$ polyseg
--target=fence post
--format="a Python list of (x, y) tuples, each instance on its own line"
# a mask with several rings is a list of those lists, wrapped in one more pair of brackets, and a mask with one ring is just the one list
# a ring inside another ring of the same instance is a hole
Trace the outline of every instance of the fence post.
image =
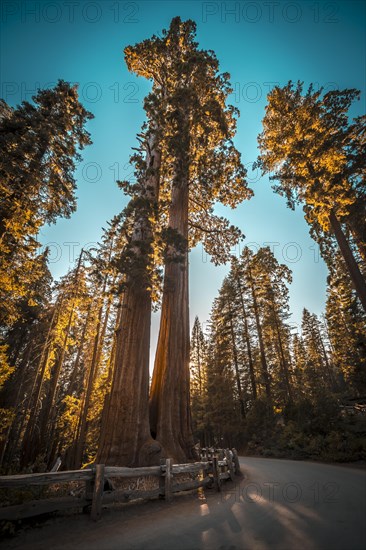
[(51, 470), (51, 472), (55, 472), (58, 471), (61, 465), (61, 461), (62, 462), (60, 457), (57, 457), (57, 458)]
[(231, 481), (235, 480), (234, 479), (234, 466), (231, 457), (229, 449), (225, 449), (224, 451), (226, 460), (227, 462), (229, 476)]
[(214, 480), (214, 486), (217, 492), (221, 490), (220, 485), (220, 476), (219, 471), (218, 460), (217, 456), (213, 456), (212, 459), (213, 476)]
[[(92, 475), (92, 479), (86, 480), (85, 483), (85, 499), (88, 500), (92, 501), (93, 495), (94, 486), (95, 474), (95, 466), (93, 463), (90, 468)], [(89, 514), (90, 512), (90, 503), (83, 507), (83, 513), (85, 513)]]
[(160, 470), (161, 470), (159, 478), (159, 498), (161, 499), (165, 497), (165, 475), (163, 469), (166, 463), (165, 459), (160, 459)]
[(235, 466), (235, 473), (237, 476), (241, 476), (242, 474), (241, 470), (240, 469), (240, 465), (237, 451), (234, 447), (232, 450), (233, 454), (233, 459)]
[(166, 462), (165, 483), (165, 499), (168, 503), (172, 500), (172, 459), (167, 457)]
[(91, 520), (96, 521), (101, 518), (102, 500), (104, 485), (104, 472), (105, 468), (104, 464), (97, 464), (96, 466), (93, 493), (91, 512)]

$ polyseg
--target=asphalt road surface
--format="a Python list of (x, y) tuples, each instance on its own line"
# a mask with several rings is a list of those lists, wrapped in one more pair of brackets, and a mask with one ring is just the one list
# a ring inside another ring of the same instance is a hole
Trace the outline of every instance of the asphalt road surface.
[(360, 469), (307, 462), (254, 458), (240, 458), (244, 477), (240, 483), (225, 483), (221, 493), (208, 490), (197, 497), (197, 493), (176, 497), (171, 504), (160, 501), (141, 503), (122, 508), (110, 508), (103, 511), (102, 519), (95, 524), (86, 516), (75, 516), (53, 519), (46, 525), (26, 531), (16, 538), (0, 544), (0, 548), (23, 550), (149, 550), (275, 550), (366, 550), (366, 472)]

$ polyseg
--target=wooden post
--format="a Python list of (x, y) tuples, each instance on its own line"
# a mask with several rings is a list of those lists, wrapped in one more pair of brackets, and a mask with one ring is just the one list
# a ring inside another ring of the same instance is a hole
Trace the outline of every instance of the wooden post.
[(225, 449), (224, 451), (226, 460), (227, 462), (229, 476), (232, 481), (234, 480), (234, 467), (229, 449)]
[(164, 467), (166, 463), (165, 459), (160, 459), (160, 465), (161, 471), (159, 479), (159, 498), (161, 499), (165, 497), (165, 473), (163, 469), (163, 465)]
[(217, 492), (221, 490), (220, 483), (220, 478), (219, 471), (218, 460), (217, 456), (213, 456), (212, 459), (213, 476), (214, 480), (214, 486)]
[(96, 466), (94, 486), (93, 493), (92, 505), (91, 510), (91, 519), (96, 522), (101, 516), (102, 505), (102, 501), (104, 485), (104, 471), (105, 467), (104, 464), (97, 464)]
[(61, 465), (61, 458), (59, 457), (58, 456), (51, 470), (51, 472), (55, 472), (58, 471)]
[(168, 503), (172, 500), (172, 459), (168, 458), (166, 460), (165, 482), (165, 499)]
[[(95, 465), (93, 464), (90, 468), (92, 472), (93, 478), (85, 481), (85, 497), (86, 501), (92, 501), (93, 495), (94, 484), (95, 476)], [(90, 512), (90, 502), (89, 503), (89, 504), (83, 507), (83, 513), (89, 514)]]
[(237, 476), (241, 476), (242, 474), (240, 467), (240, 465), (237, 451), (234, 447), (232, 450), (233, 454), (233, 459), (235, 466), (235, 473)]

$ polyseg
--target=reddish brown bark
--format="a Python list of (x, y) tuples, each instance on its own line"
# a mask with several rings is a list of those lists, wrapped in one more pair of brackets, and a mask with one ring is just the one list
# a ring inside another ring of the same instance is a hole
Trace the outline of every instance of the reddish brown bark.
[[(149, 367), (151, 308), (151, 296), (147, 282), (144, 278), (128, 276), (122, 304), (121, 318), (116, 338), (116, 347), (115, 364), (111, 392), (103, 416), (100, 441), (96, 462), (112, 465), (137, 466), (159, 464), (161, 447), (150, 435), (148, 400), (149, 398)], [(147, 157), (148, 174), (146, 180), (147, 196), (153, 205), (158, 201), (160, 154), (152, 141)], [(140, 242), (143, 235), (146, 240), (152, 236), (152, 228), (147, 214), (136, 219), (132, 242)], [(136, 244), (136, 254), (140, 253)]]
[[(160, 326), (150, 397), (150, 423), (152, 433), (163, 447), (165, 457), (173, 458), (175, 462), (182, 462), (195, 458), (194, 445), (191, 424), (189, 382), (189, 364), (190, 344), (189, 321), (188, 278), (188, 249), (178, 258), (175, 250), (168, 258), (165, 268), (164, 286)], [(173, 187), (169, 219), (169, 227), (188, 243), (188, 187), (187, 180), (183, 180)]]

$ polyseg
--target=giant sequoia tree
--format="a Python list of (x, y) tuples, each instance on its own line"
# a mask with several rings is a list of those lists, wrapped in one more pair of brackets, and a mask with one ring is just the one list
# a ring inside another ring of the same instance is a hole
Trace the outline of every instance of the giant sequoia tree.
[[(364, 237), (365, 116), (348, 125), (347, 110), (356, 92), (302, 94), (302, 86), (273, 90), (260, 143), (263, 152), (259, 160), (264, 170), (275, 169), (279, 192), (285, 194), (291, 207), (300, 201), (330, 270), (325, 319), (304, 310), (301, 334), (291, 336), (288, 322), (290, 270), (279, 263), (269, 248), (262, 248), (255, 254), (245, 247), (239, 259), (229, 253), (242, 234), (214, 212), (216, 202), (233, 207), (252, 193), (245, 184), (245, 171), (232, 141), (236, 128), (236, 110), (226, 104), (230, 88), (227, 74), (219, 74), (215, 53), (199, 49), (195, 39), (195, 24), (175, 17), (168, 30), (124, 51), (129, 69), (153, 82), (144, 104), (147, 119), (138, 135), (139, 147), (130, 159), (135, 169), (136, 183), (119, 182), (131, 202), (112, 220), (94, 252), (82, 252), (74, 268), (58, 282), (53, 282), (47, 267), (47, 251), (37, 255), (37, 231), (44, 223), (70, 214), (75, 207), (73, 170), (79, 149), (91, 141), (83, 125), (90, 116), (78, 102), (76, 90), (61, 81), (55, 89), (37, 94), (34, 105), (26, 103), (14, 110), (0, 100), (0, 143), (3, 154), (0, 164), (0, 279), (2, 295), (0, 337), (0, 467), (13, 471), (18, 467), (46, 470), (61, 456), (63, 468), (77, 468), (96, 459), (100, 463), (131, 466), (159, 463), (161, 456), (184, 462), (194, 457), (190, 410), (191, 401), (194, 435), (207, 445), (245, 445), (259, 452), (278, 444), (287, 453), (297, 451), (329, 459), (328, 448), (349, 447), (339, 416), (339, 405), (344, 399), (362, 397), (366, 388), (365, 318), (360, 277), (365, 258)], [(194, 324), (189, 365), (188, 316), (188, 253), (200, 241), (216, 265), (231, 259), (231, 268), (213, 305), (207, 338), (197, 318)], [(151, 392), (149, 397), (149, 360), (151, 309), (162, 299), (161, 324)]]
[(163, 296), (160, 329), (153, 375), (150, 402), (150, 419), (152, 433), (163, 446), (165, 454), (181, 461), (194, 457), (189, 404), (189, 339), (188, 256), (189, 246), (202, 240), (207, 250), (219, 261), (228, 254), (228, 247), (238, 239), (238, 232), (223, 219), (213, 216), (213, 205), (217, 201), (233, 206), (250, 195), (245, 182), (245, 170), (240, 161), (240, 156), (232, 142), (236, 127), (235, 110), (225, 103), (230, 90), (228, 75), (218, 73), (218, 62), (213, 52), (199, 50), (195, 39), (195, 25), (191, 20), (183, 23), (176, 17), (172, 22), (169, 31), (163, 32), (163, 39), (152, 39), (148, 46), (150, 52), (158, 51), (161, 55), (162, 71), (159, 75), (166, 93), (167, 109), (166, 126), (164, 130), (164, 147), (166, 176), (169, 182), (169, 199)]
[[(126, 62), (131, 71), (152, 81), (152, 90), (145, 102), (148, 119), (147, 131), (142, 140), (147, 150), (146, 159), (138, 164), (138, 187), (129, 209), (133, 211), (129, 243), (122, 262), (126, 275), (123, 303), (125, 309), (121, 316), (121, 332), (117, 340), (114, 378), (110, 397), (103, 423), (99, 458), (106, 462), (133, 465), (157, 461), (160, 455), (169, 456), (181, 462), (194, 456), (189, 403), (189, 326), (188, 303), (188, 249), (201, 240), (217, 262), (227, 259), (230, 247), (240, 236), (239, 230), (230, 226), (227, 220), (214, 215), (213, 208), (216, 201), (233, 206), (250, 195), (245, 182), (245, 170), (232, 141), (236, 125), (236, 111), (225, 103), (230, 90), (227, 74), (219, 74), (217, 60), (213, 52), (199, 50), (195, 39), (195, 23), (174, 18), (168, 30), (163, 30), (161, 38), (155, 36), (125, 50)], [(150, 318), (154, 268), (161, 251), (165, 267), (161, 321), (150, 399), (150, 421), (147, 416), (148, 370)]]
[(306, 220), (310, 224), (312, 236), (318, 240), (333, 232), (346, 264), (351, 278), (364, 309), (366, 310), (366, 283), (357, 263), (342, 225), (344, 223), (351, 231), (361, 254), (364, 254), (365, 208), (364, 182), (365, 174), (365, 117), (359, 117), (350, 125), (348, 121), (348, 111), (352, 103), (360, 95), (357, 90), (332, 91), (322, 96), (322, 91), (314, 92), (311, 86), (306, 93), (303, 93), (303, 85), (299, 82), (296, 87), (290, 82), (282, 88), (276, 87), (268, 94), (268, 103), (263, 121), (263, 130), (258, 139), (261, 153), (259, 159), (259, 164), (265, 173), (272, 172), (271, 178), (280, 182), (273, 188), (280, 194), (286, 196), (288, 205), (292, 208), (298, 203), (302, 203)]
[(149, 392), (149, 359), (154, 257), (154, 227), (157, 221), (161, 155), (159, 148), (157, 117), (150, 112), (150, 121), (143, 140), (145, 160), (139, 154), (135, 156), (137, 183), (132, 191), (133, 196), (126, 210), (126, 217), (124, 229), (127, 233), (126, 244), (118, 262), (121, 272), (124, 276), (122, 287), (121, 312), (116, 343), (114, 375), (110, 394), (105, 406), (98, 455), (98, 460), (108, 464), (132, 466), (155, 463), (159, 459), (160, 445), (152, 440), (150, 433), (148, 404)]

